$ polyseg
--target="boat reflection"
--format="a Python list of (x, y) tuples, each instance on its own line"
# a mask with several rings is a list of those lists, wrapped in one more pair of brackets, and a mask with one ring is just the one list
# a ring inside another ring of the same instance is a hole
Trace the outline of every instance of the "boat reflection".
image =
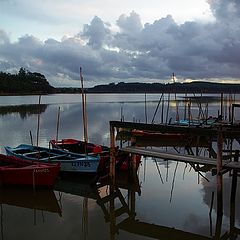
[(5, 204), (14, 206), (38, 210), (43, 210), (48, 212), (57, 213), (61, 216), (62, 212), (60, 208), (59, 204), (56, 198), (54, 191), (49, 189), (34, 189), (24, 188), (6, 187), (2, 187), (4, 188), (0, 188), (0, 203), (1, 205)]
[[(215, 202), (213, 194), (211, 207), (209, 204), (210, 234), (204, 232), (205, 235), (176, 228), (154, 223), (141, 218), (141, 212), (138, 216), (138, 207), (137, 201), (141, 195), (141, 184), (137, 174), (131, 175), (126, 172), (120, 173), (116, 176), (116, 183), (113, 185), (108, 177), (99, 180), (97, 184), (93, 186), (90, 178), (83, 177), (75, 178), (64, 178), (58, 180), (53, 191), (42, 189), (33, 190), (29, 189), (1, 188), (0, 192), (1, 214), (4, 210), (4, 204), (37, 210), (42, 210), (50, 212), (57, 213), (61, 216), (61, 209), (57, 200), (54, 194), (61, 193), (66, 193), (82, 197), (83, 198), (82, 205), (82, 223), (83, 239), (90, 239), (90, 225), (88, 208), (93, 204), (88, 202), (90, 198), (97, 204), (103, 213), (107, 228), (109, 226), (109, 239), (119, 239), (119, 233), (124, 236), (123, 231), (134, 235), (133, 239), (137, 239), (137, 236), (142, 238), (166, 239), (170, 240), (187, 239), (195, 240), (216, 239), (237, 239), (240, 230), (237, 226), (235, 218), (236, 207), (237, 171), (232, 171), (230, 176), (231, 180), (230, 203), (230, 215), (229, 217), (230, 223), (228, 231), (226, 232), (226, 226), (223, 227), (223, 187), (219, 188), (217, 192)], [(216, 212), (216, 217), (211, 217), (213, 207)], [(218, 181), (222, 181), (220, 174)], [(2, 227), (4, 218), (1, 218)], [(213, 203), (213, 202), (217, 203), (215, 208)]]
[(37, 223), (37, 210), (41, 211), (42, 218), (44, 219), (44, 212), (57, 213), (61, 218), (62, 212), (58, 201), (53, 190), (47, 189), (35, 189), (10, 187), (0, 187), (0, 195), (1, 217), (1, 221), (0, 219), (1, 227), (1, 240), (5, 239), (4, 231), (5, 227), (4, 221), (6, 217), (4, 213), (4, 208), (5, 210), (6, 205), (20, 208), (29, 209), (33, 209), (33, 224), (36, 225)]
[[(137, 195), (141, 196), (141, 186), (137, 174), (133, 176), (126, 173), (120, 173), (116, 178), (116, 182), (114, 186), (108, 178), (101, 179), (96, 186), (92, 187), (90, 179), (82, 178), (77, 180), (67, 180), (61, 179), (56, 185), (55, 190), (84, 197), (83, 205), (84, 211), (83, 210), (82, 226), (85, 232), (84, 239), (87, 239), (88, 225), (88, 199), (94, 199), (101, 209), (104, 215), (105, 222), (109, 224), (110, 239), (117, 239), (120, 231), (125, 231), (143, 237), (158, 239), (172, 239), (176, 240), (181, 239), (202, 240), (209, 239), (237, 239), (240, 229), (236, 227), (235, 220), (236, 192), (237, 186), (237, 171), (232, 171), (231, 178), (232, 183), (230, 201), (230, 223), (228, 232), (223, 232), (223, 210), (223, 187), (219, 188), (216, 195), (216, 216), (213, 221), (211, 213), (214, 205), (210, 206), (209, 216), (210, 222), (209, 226), (210, 230), (210, 234), (202, 235), (198, 233), (190, 232), (175, 228), (143, 221), (137, 217), (137, 212), (136, 201)], [(221, 182), (222, 175), (216, 177)], [(212, 197), (212, 203), (214, 200), (214, 194)]]

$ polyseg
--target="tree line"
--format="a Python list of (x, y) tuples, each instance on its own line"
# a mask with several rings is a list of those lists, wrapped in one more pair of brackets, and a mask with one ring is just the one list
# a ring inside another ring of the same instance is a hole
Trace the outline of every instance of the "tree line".
[(184, 83), (179, 83), (179, 82), (163, 84), (161, 83), (141, 83), (137, 82), (131, 83), (127, 83), (121, 82), (116, 84), (112, 83), (104, 85), (98, 85), (92, 88), (87, 89), (87, 92), (92, 93), (164, 93), (162, 92), (171, 93), (240, 93), (240, 84), (215, 83), (211, 82), (207, 82), (195, 81), (196, 82)]
[[(84, 89), (86, 92), (91, 93), (164, 93), (162, 92), (169, 93), (240, 93), (240, 84), (235, 84), (219, 83), (207, 82), (195, 81), (190, 83), (181, 83), (177, 82), (164, 84), (162, 83), (142, 83), (138, 82), (128, 83), (122, 82), (116, 83), (112, 83), (101, 85), (97, 85), (91, 88)], [(55, 88), (51, 86), (43, 74), (35, 72), (30, 72), (23, 68), (20, 68), (19, 72), (15, 74), (0, 72), (0, 95), (11, 94), (39, 94), (62, 93), (79, 93), (81, 92), (79, 88)]]
[(20, 68), (19, 72), (16, 74), (12, 74), (8, 73), (0, 72), (0, 94), (46, 94), (55, 92), (55, 88), (51, 86), (43, 74), (35, 72), (30, 72), (23, 68)]

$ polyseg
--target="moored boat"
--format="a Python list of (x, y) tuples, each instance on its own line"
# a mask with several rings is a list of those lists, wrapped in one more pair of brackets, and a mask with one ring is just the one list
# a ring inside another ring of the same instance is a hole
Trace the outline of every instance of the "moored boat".
[(43, 147), (39, 147), (25, 144), (22, 144), (14, 148), (10, 147), (5, 147), (7, 154), (18, 157), (22, 159), (33, 160), (41, 162), (57, 164), (55, 163), (61, 163), (61, 172), (80, 173), (96, 173), (98, 169), (100, 158), (98, 155), (93, 156), (89, 156), (85, 154), (79, 154), (66, 151), (58, 149), (51, 149)]
[[(109, 167), (110, 161), (110, 148), (106, 146), (87, 142), (87, 144), (83, 141), (77, 139), (65, 138), (67, 139), (62, 139), (57, 141), (55, 140), (50, 140), (50, 143), (53, 148), (58, 149), (63, 149), (68, 151), (71, 152), (83, 154), (83, 153), (87, 152), (88, 156), (94, 156), (99, 153), (100, 159), (100, 166), (101, 170), (106, 170), (106, 172)], [(122, 151), (117, 148), (116, 149), (116, 166), (117, 170), (124, 171), (125, 171), (129, 169), (129, 165), (131, 161), (129, 154)], [(136, 161), (136, 167), (138, 168), (140, 164), (141, 160), (141, 156), (137, 154)]]
[(39, 163), (39, 162), (20, 159), (12, 156), (7, 156), (0, 153), (0, 185), (20, 185), (38, 187), (53, 187), (57, 178), (58, 174), (60, 170), (60, 163), (58, 164)]
[(184, 140), (187, 136), (187, 134), (177, 133), (167, 133), (155, 132), (149, 131), (137, 130), (135, 129), (131, 131), (132, 136), (135, 137), (140, 137), (156, 139), (161, 140)]

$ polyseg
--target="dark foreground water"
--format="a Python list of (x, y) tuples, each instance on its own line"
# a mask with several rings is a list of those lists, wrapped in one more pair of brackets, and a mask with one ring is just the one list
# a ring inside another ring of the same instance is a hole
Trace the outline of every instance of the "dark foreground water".
[[(37, 190), (17, 188), (0, 188), (0, 228), (1, 232), (0, 239), (4, 240), (21, 239), (45, 239), (66, 239), (70, 240), (81, 239), (211, 239), (215, 236), (217, 240), (224, 236), (228, 239), (240, 239), (237, 235), (239, 231), (240, 211), (240, 192), (237, 184), (235, 199), (231, 192), (235, 183), (231, 174), (225, 174), (223, 180), (223, 215), (216, 214), (219, 206), (216, 185), (216, 177), (209, 171), (197, 173), (189, 164), (150, 158), (142, 158), (137, 180), (135, 184), (129, 183), (127, 175), (120, 175), (114, 202), (104, 197), (111, 193), (109, 184), (97, 189), (90, 187), (89, 178), (67, 179), (60, 179), (53, 190)], [(39, 96), (5, 97), (0, 97), (0, 152), (5, 153), (4, 146), (16, 146), (22, 143), (30, 143), (30, 131), (32, 135), (34, 143), (36, 143), (38, 121), (40, 126), (39, 137), (39, 145), (48, 146), (49, 140), (56, 137), (58, 107), (60, 107), (60, 125), (58, 134), (59, 138), (73, 138), (82, 139), (82, 128), (81, 95), (51, 95), (41, 97), (41, 107), (37, 106)], [(88, 133), (90, 142), (109, 145), (109, 120), (121, 120), (132, 121), (151, 122), (160, 97), (159, 95), (146, 95), (147, 104), (145, 104), (145, 94), (133, 95), (107, 95), (88, 95)], [(153, 122), (168, 122), (170, 118), (175, 119), (177, 111), (182, 118), (185, 110), (185, 106), (182, 101), (184, 96), (177, 96), (177, 103), (174, 96), (170, 96), (171, 100), (167, 112), (168, 96), (165, 96), (164, 106), (160, 105)], [(211, 101), (202, 104), (202, 108), (210, 115), (216, 116), (220, 108), (218, 96)], [(199, 108), (198, 104), (192, 103), (191, 114), (197, 116)], [(226, 116), (228, 112), (227, 101), (223, 110)], [(200, 149), (202, 155), (206, 154), (204, 149)], [(180, 151), (181, 149), (170, 149), (170, 151)], [(240, 114), (236, 112), (236, 118)], [(235, 147), (239, 148), (236, 142)]]

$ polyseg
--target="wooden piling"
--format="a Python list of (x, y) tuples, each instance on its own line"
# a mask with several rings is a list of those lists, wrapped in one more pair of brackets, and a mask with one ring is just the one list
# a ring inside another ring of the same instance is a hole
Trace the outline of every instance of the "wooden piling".
[(220, 108), (220, 114), (222, 117), (223, 119), (223, 93), (221, 93), (221, 97)]
[(149, 122), (148, 121), (147, 114), (147, 95), (145, 92), (145, 123)]
[(80, 81), (81, 87), (82, 103), (82, 110), (83, 126), (84, 139), (85, 147), (85, 154), (88, 154), (87, 149), (88, 136), (87, 129), (87, 120), (86, 103), (86, 94), (84, 93), (83, 78), (82, 72), (82, 68), (80, 66)]
[[(235, 222), (235, 209), (236, 209), (235, 205), (236, 199), (237, 181), (237, 171), (235, 170), (233, 170), (232, 179), (231, 193), (230, 198), (230, 236), (234, 236)], [(238, 162), (239, 158), (239, 150), (237, 150), (235, 151), (234, 162)]]
[(115, 130), (114, 126), (111, 125), (111, 122), (110, 125), (110, 173), (109, 171), (111, 183), (114, 187), (115, 185), (115, 168), (116, 164), (115, 153)]
[(56, 134), (56, 143), (58, 140), (59, 129), (60, 121), (60, 106), (58, 109), (57, 121)]
[(39, 95), (38, 108), (38, 112), (37, 127), (37, 133), (36, 146), (40, 145), (39, 144), (39, 138), (40, 124), (40, 109), (41, 99), (41, 95)]
[(223, 138), (221, 129), (220, 129), (218, 134), (217, 143), (217, 216), (215, 233), (215, 237), (216, 239), (220, 239), (221, 231), (222, 220), (223, 214), (223, 182), (221, 170), (222, 170), (222, 162), (223, 144)]

